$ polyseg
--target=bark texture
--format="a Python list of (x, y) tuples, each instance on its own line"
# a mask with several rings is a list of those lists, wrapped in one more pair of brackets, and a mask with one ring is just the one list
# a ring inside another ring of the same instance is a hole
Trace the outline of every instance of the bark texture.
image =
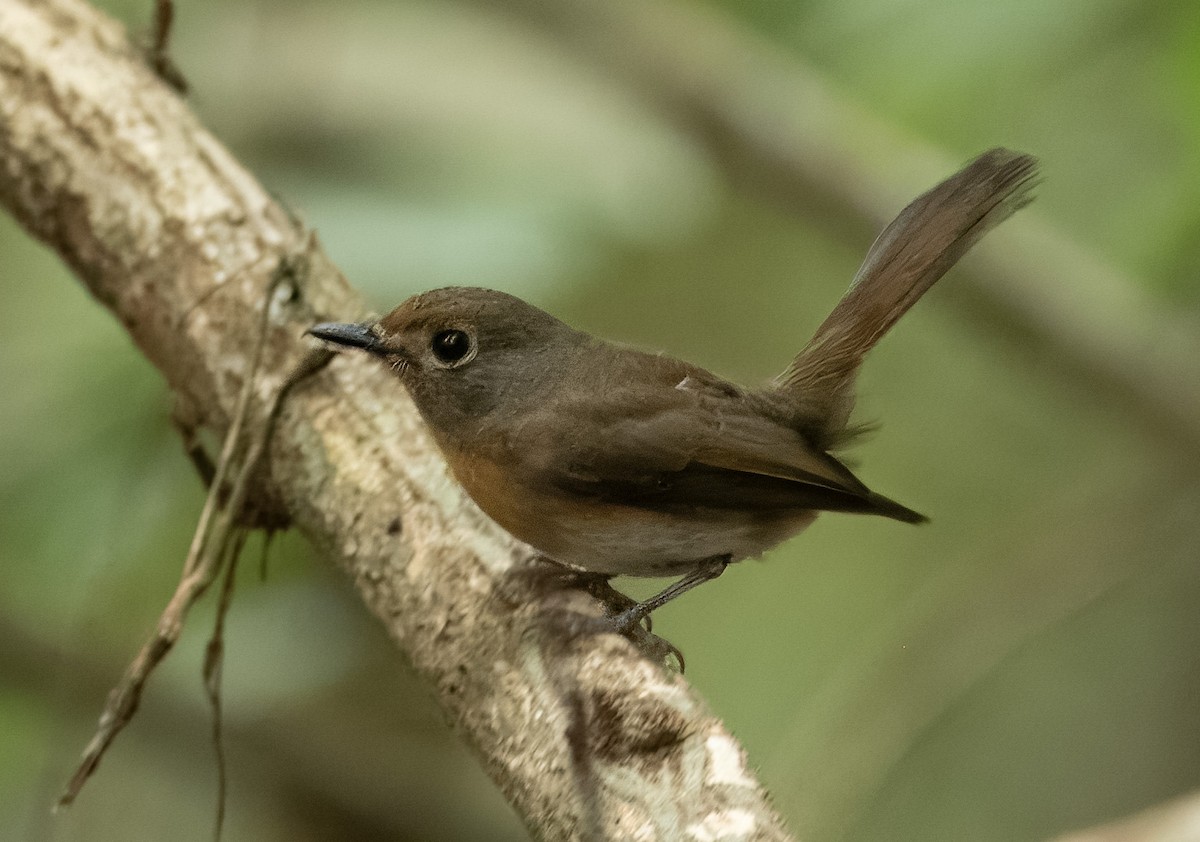
[[(357, 356), (340, 358), (294, 393), (281, 418), (257, 502), (284, 515), (351, 575), (361, 595), (436, 694), (451, 723), (468, 740), (536, 837), (546, 839), (789, 839), (746, 764), (745, 753), (684, 680), (641, 658), (625, 640), (612, 634), (565, 635), (547, 620), (547, 606), (595, 615), (600, 605), (581, 591), (550, 588), (529, 572), (528, 551), (491, 524), (451, 481), (406, 398), (381, 368)], [(113, 312), (178, 397), (183, 419), (223, 434), (245, 375), (261, 307), (271, 307), (266, 366), (258, 390), (260, 408), (309, 346), (302, 331), (316, 321), (360, 318), (362, 302), (312, 238), (198, 122), (181, 98), (147, 68), (120, 26), (79, 0), (0, 0), (0, 199), (28, 230), (58, 252), (96, 298)], [(283, 260), (297, 270), (268, 303), (263, 293)]]

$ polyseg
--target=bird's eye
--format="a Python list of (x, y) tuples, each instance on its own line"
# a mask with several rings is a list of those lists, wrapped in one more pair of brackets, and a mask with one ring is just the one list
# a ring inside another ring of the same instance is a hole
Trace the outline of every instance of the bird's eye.
[(451, 366), (465, 362), (472, 349), (472, 343), (470, 337), (465, 331), (458, 329), (448, 329), (440, 331), (433, 336), (431, 343), (431, 350), (436, 358), (447, 365)]

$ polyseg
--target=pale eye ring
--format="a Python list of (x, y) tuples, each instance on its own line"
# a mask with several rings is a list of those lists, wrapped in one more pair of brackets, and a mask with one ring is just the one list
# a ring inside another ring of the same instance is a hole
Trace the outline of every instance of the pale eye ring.
[(474, 344), (469, 334), (463, 330), (456, 327), (439, 331), (433, 335), (430, 344), (430, 348), (435, 358), (449, 367), (463, 364), (469, 360), (474, 349)]

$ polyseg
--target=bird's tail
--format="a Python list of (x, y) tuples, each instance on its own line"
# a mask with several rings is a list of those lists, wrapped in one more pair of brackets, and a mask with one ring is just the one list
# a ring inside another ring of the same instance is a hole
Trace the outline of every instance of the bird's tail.
[(866, 354), (895, 322), (989, 230), (1029, 202), (1037, 174), (1036, 158), (997, 147), (981, 155), (960, 171), (911, 202), (875, 241), (847, 292), (789, 367), (774, 381), (777, 388), (793, 393), (805, 416), (826, 427), (816, 432), (834, 443), (846, 426), (853, 403), (854, 378)]

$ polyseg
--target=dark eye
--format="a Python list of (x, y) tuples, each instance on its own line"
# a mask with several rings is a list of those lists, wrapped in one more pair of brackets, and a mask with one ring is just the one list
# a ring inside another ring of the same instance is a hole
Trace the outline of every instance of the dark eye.
[(471, 341), (469, 336), (465, 331), (458, 329), (447, 329), (434, 334), (431, 344), (431, 349), (434, 355), (441, 361), (448, 364), (452, 364), (462, 361), (471, 350)]

